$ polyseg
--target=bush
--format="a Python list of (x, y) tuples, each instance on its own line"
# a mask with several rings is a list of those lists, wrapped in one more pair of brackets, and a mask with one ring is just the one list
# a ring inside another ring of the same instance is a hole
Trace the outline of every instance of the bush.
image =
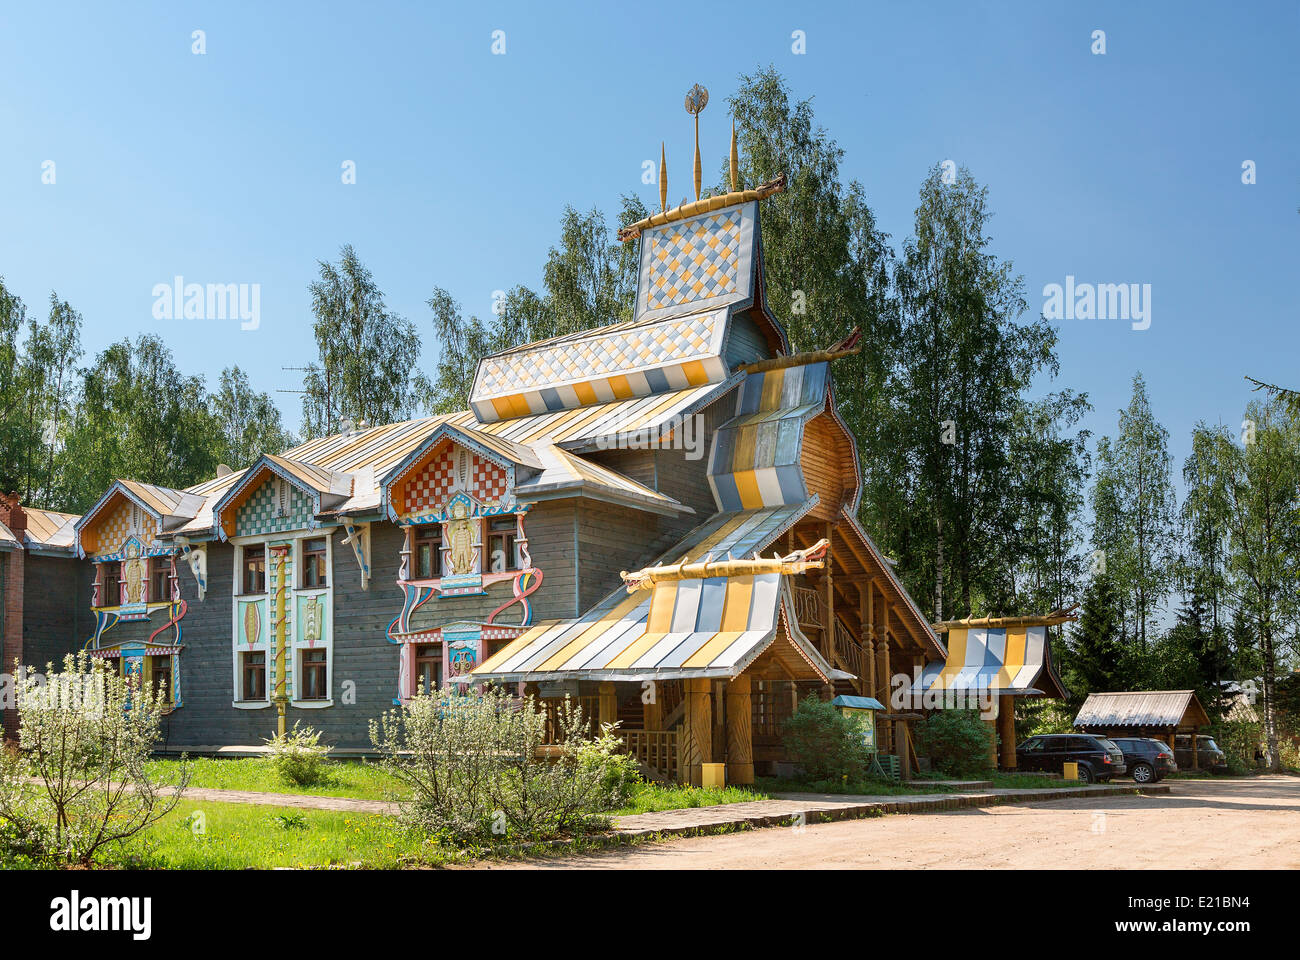
[(264, 741), (269, 747), (272, 766), (283, 782), (300, 786), (313, 786), (325, 780), (324, 761), (332, 749), (319, 743), (321, 733), (310, 727), (300, 727), (300, 722), (295, 722), (293, 729)]
[(928, 755), (934, 769), (949, 776), (962, 777), (988, 773), (991, 768), (989, 760), (992, 743), (992, 735), (989, 727), (974, 710), (947, 709), (938, 711), (916, 725), (916, 748), (919, 754)]
[(63, 863), (88, 865), (161, 819), (176, 806), (189, 779), (188, 765), (181, 764), (170, 779), (150, 780), (145, 765), (160, 734), (160, 718), (171, 697), (165, 692), (142, 687), (137, 679), (120, 676), (108, 662), (83, 654), (65, 656), (61, 673), (50, 664), (43, 680), (15, 664), (15, 689), (19, 723), (19, 751), (5, 750), (0, 758), (0, 846), (6, 860), (48, 865)]
[(870, 754), (864, 743), (859, 725), (841, 714), (831, 703), (812, 694), (800, 701), (793, 715), (784, 722), (782, 728), (783, 742), (787, 756), (802, 768), (803, 776), (810, 780), (858, 780), (864, 775), (870, 760)]
[(1260, 765), (1256, 758), (1256, 751), (1260, 749), (1264, 739), (1262, 724), (1256, 721), (1240, 720), (1226, 720), (1214, 725), (1210, 731), (1215, 741), (1224, 752), (1229, 772), (1233, 774), (1244, 774), (1258, 769)]
[(581, 708), (567, 701), (558, 716), (557, 739), (564, 744), (551, 759), (539, 759), (540, 748), (546, 745), (546, 718), (532, 698), (520, 700), (497, 688), (465, 695), (446, 690), (423, 691), (371, 723), (371, 740), (384, 755), (384, 769), (412, 789), (412, 798), (399, 806), (401, 819), (409, 826), (454, 843), (509, 839), (542, 840), (608, 825), (599, 812), (616, 807), (631, 789), (635, 766), (614, 752), (617, 743), (608, 726), (595, 741), (586, 736), (588, 723)]

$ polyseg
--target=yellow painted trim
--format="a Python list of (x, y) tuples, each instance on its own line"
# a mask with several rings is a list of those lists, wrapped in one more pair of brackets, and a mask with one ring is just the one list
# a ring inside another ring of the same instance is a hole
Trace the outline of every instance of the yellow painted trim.
[(625, 375), (617, 375), (609, 378), (609, 385), (617, 400), (622, 400), (632, 398), (634, 394), (630, 383)]
[(1016, 675), (1025, 664), (1025, 658), (1027, 646), (1027, 628), (1007, 629), (1003, 664), (997, 678), (998, 688), (1006, 688), (1010, 686)]
[(758, 484), (756, 471), (751, 470), (734, 473), (734, 478), (743, 508), (748, 509), (755, 509), (763, 506), (762, 495)]
[(598, 398), (591, 384), (586, 382), (573, 384), (573, 389), (580, 403), (584, 405), (596, 404)]

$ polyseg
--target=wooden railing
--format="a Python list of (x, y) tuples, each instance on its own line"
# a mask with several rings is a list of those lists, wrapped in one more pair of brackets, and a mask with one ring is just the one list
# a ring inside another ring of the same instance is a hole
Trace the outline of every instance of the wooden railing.
[(857, 679), (851, 682), (860, 694), (866, 688), (868, 673), (866, 652), (842, 621), (837, 617), (835, 623), (835, 652), (841, 668), (855, 675)]
[(676, 780), (678, 775), (678, 734), (673, 731), (653, 731), (619, 730), (615, 732), (624, 743), (627, 753), (655, 773), (667, 780)]
[[(559, 744), (564, 741), (562, 715), (565, 708), (565, 698), (546, 698), (538, 701), (540, 708), (546, 717), (545, 742), (550, 745)], [(570, 707), (581, 707), (588, 735), (594, 737), (599, 731), (599, 697), (595, 696), (568, 697)]]
[(823, 624), (821, 595), (814, 589), (795, 586), (793, 590), (794, 598), (795, 614), (801, 626), (817, 628)]

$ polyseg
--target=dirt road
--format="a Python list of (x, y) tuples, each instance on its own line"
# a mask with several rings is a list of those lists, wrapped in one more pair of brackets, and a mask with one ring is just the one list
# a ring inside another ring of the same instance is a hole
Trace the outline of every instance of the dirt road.
[(1060, 800), (1020, 805), (812, 825), (799, 829), (778, 827), (727, 835), (676, 840), (589, 855), (517, 864), (484, 864), (488, 869), (539, 869), (900, 868), (1251, 868), (1300, 868), (1300, 778), (1279, 776), (1244, 780), (1164, 781), (1173, 788), (1169, 795)]

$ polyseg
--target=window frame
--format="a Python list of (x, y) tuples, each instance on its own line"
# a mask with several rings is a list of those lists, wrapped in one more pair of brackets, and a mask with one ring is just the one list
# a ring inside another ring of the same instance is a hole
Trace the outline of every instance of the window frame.
[[(310, 703), (329, 701), (329, 650), (323, 646), (316, 647), (300, 647), (298, 661), (299, 670), (295, 682), (296, 691), (295, 701), (312, 702)], [(319, 696), (308, 696), (307, 691), (307, 676), (318, 671), (321, 676)], [(308, 658), (313, 654), (321, 654), (319, 658)]]
[[(267, 682), (268, 651), (261, 649), (239, 651), (240, 686), (239, 700), (243, 702), (256, 703), (267, 701), (269, 697), (269, 690)], [(260, 685), (262, 693), (261, 697), (248, 696), (250, 668), (255, 668), (260, 675)], [(251, 662), (252, 657), (261, 657), (260, 662)]]
[[(518, 522), (514, 514), (503, 517), (486, 518), (483, 538), (486, 561), (484, 573), (515, 573), (523, 570), (523, 563), (519, 548), (519, 540)], [(499, 538), (505, 542), (505, 564), (501, 570), (492, 570), (495, 551), (494, 544)]]
[[(329, 536), (322, 535), (302, 538), (298, 540), (297, 575), (297, 590), (328, 590), (330, 577), (329, 564)], [(314, 570), (319, 569), (319, 583), (308, 583), (308, 569)], [(309, 549), (309, 545), (320, 543), (319, 550), (313, 547)]]
[[(412, 580), (439, 580), (443, 577), (442, 558), (444, 539), (442, 525), (438, 523), (412, 525), (411, 532)], [(423, 542), (428, 544), (430, 549), (430, 563), (428, 576), (424, 573), (420, 560), (420, 550)]]
[[(268, 570), (267, 566), (268, 548), (265, 542), (243, 544), (239, 548), (239, 596), (250, 596), (265, 595), (268, 587)], [(248, 581), (249, 567), (249, 552), (254, 552), (260, 558), (261, 566), (259, 575), (261, 583), (260, 589), (249, 589)]]

